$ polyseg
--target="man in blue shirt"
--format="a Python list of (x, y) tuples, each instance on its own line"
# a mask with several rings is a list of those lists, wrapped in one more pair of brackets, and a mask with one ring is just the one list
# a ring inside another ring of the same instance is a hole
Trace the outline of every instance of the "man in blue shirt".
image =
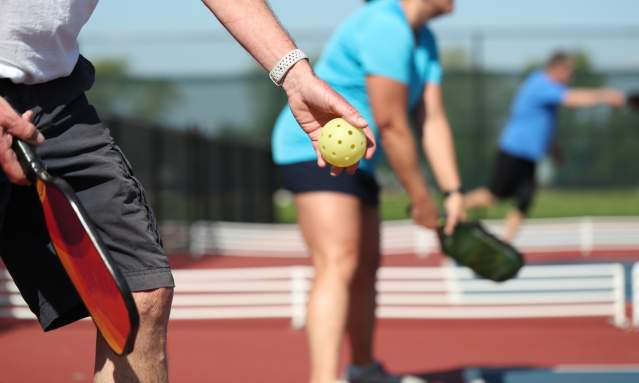
[(536, 164), (552, 151), (555, 158), (559, 156), (558, 148), (554, 143), (557, 115), (560, 106), (575, 108), (608, 105), (612, 107), (622, 107), (625, 103), (624, 93), (611, 89), (588, 89), (568, 87), (574, 71), (574, 59), (566, 53), (559, 52), (552, 55), (543, 70), (533, 72), (525, 81), (520, 88), (513, 103), (510, 118), (499, 140), (499, 150), (490, 187), (477, 189), (465, 195), (465, 208), (489, 207), (499, 200), (509, 198), (516, 198), (516, 208), (508, 212), (504, 239), (511, 242), (523, 221), (530, 207), (536, 189), (535, 176)]

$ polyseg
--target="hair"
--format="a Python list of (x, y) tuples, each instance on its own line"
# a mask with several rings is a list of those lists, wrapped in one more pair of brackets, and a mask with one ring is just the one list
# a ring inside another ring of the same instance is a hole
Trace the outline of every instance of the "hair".
[(560, 65), (564, 65), (572, 62), (573, 60), (573, 56), (568, 53), (564, 51), (557, 51), (552, 54), (549, 58), (546, 63), (546, 68), (550, 68), (555, 67)]

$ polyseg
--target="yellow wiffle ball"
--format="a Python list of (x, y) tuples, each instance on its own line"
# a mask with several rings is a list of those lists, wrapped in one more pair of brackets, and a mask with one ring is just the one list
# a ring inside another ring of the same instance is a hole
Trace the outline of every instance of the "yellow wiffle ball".
[(361, 129), (353, 127), (352, 125), (342, 118), (335, 118), (327, 123), (320, 131), (321, 135), (318, 141), (320, 151), (323, 157), (329, 164), (339, 167), (348, 167), (358, 162), (363, 156), (366, 150), (367, 144), (366, 136)]

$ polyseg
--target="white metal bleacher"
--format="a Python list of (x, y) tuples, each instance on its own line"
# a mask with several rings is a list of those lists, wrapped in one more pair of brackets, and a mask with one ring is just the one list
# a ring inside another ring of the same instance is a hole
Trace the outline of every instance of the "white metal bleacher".
[[(452, 267), (385, 267), (380, 270), (378, 286), (378, 318), (435, 319), (590, 317), (594, 316), (607, 317), (617, 326), (627, 325), (624, 270), (621, 264), (598, 264), (591, 265), (526, 266), (517, 279), (501, 284), (475, 279), (467, 269)], [(294, 327), (302, 327), (305, 321), (305, 307), (313, 270), (303, 266), (210, 270), (175, 270), (177, 287), (172, 312), (172, 319), (290, 318)]]

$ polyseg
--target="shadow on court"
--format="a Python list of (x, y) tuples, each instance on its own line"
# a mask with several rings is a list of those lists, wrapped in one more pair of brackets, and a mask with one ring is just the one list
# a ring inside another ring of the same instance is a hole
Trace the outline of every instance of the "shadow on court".
[(425, 380), (429, 383), (501, 383), (512, 382), (507, 379), (510, 373), (515, 372), (547, 371), (546, 370), (531, 366), (508, 366), (510, 367), (472, 368), (463, 367), (445, 370), (426, 371), (417, 373), (411, 371), (410, 375), (417, 376)]
[(22, 321), (11, 319), (0, 319), (0, 333), (17, 329), (23, 327), (29, 326), (29, 325), (34, 322), (28, 321)]
[(411, 375), (417, 376), (424, 379), (430, 383), (465, 383), (464, 369), (461, 368), (457, 369), (448, 370), (432, 371), (427, 371), (419, 373), (411, 373)]

